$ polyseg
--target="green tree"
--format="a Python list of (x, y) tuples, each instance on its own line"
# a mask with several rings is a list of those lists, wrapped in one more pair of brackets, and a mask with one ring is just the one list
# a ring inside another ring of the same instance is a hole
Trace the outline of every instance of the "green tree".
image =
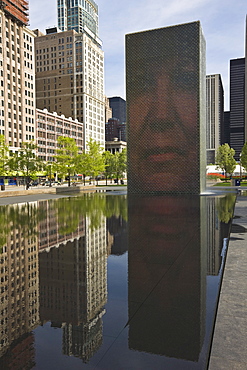
[(114, 155), (114, 164), (113, 173), (115, 178), (116, 178), (118, 184), (118, 180), (122, 178), (123, 178), (125, 172), (127, 167), (127, 158), (126, 149), (122, 149), (124, 150), (120, 153), (121, 152), (116, 152)]
[(105, 167), (104, 174), (106, 181), (106, 186), (107, 184), (108, 179), (112, 179), (114, 170), (114, 156), (110, 151), (106, 151), (103, 153), (103, 157), (105, 162)]
[(72, 174), (76, 173), (76, 169), (78, 164), (78, 148), (74, 139), (72, 138), (59, 136), (57, 141), (58, 143), (58, 148), (56, 152), (57, 154), (55, 155), (56, 163), (56, 168), (59, 175), (66, 176), (68, 177), (68, 185), (69, 187), (71, 183), (70, 179)]
[(55, 162), (51, 161), (49, 161), (44, 164), (44, 168), (45, 172), (48, 177), (50, 184), (49, 186), (51, 187), (52, 186), (51, 182), (52, 180), (52, 176), (55, 171), (56, 173), (56, 166)]
[(231, 176), (235, 169), (237, 164), (235, 158), (234, 160), (235, 151), (233, 148), (229, 148), (231, 147), (227, 144), (223, 144), (218, 148), (215, 161), (216, 164), (218, 169), (222, 169), (225, 173), (225, 174), (229, 174)]
[(242, 165), (247, 172), (247, 143), (246, 141), (242, 149), (240, 159), (241, 167)]
[(8, 170), (9, 158), (9, 148), (6, 144), (4, 135), (0, 135), (0, 175), (3, 176), (5, 175)]
[(7, 173), (9, 169), (9, 148), (6, 144), (4, 135), (0, 135), (0, 176), (5, 176)]
[(88, 163), (88, 172), (90, 176), (94, 179), (99, 175), (104, 172), (105, 168), (105, 163), (104, 158), (102, 154), (102, 149), (99, 143), (98, 143), (91, 138), (90, 139), (87, 143), (88, 149), (87, 157)]
[(43, 168), (43, 164), (39, 158), (37, 157), (36, 152), (37, 145), (33, 142), (29, 142), (22, 142), (20, 150), (16, 153), (14, 153), (10, 160), (10, 167), (12, 171), (21, 171), (24, 176), (25, 180), (26, 188), (27, 190), (29, 188), (30, 178), (34, 179), (36, 176), (38, 171), (42, 169)]
[(78, 157), (76, 168), (77, 172), (83, 174), (83, 178), (84, 184), (85, 186), (85, 178), (90, 175), (90, 165), (89, 167), (90, 159), (88, 153), (81, 153), (83, 154), (79, 154)]

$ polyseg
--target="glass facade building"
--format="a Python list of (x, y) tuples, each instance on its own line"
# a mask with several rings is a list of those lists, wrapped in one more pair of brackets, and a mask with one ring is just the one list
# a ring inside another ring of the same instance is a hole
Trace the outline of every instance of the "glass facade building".
[(230, 145), (235, 151), (235, 158), (238, 162), (240, 159), (240, 154), (243, 146), (245, 142), (245, 58), (239, 58), (230, 60)]
[(60, 30), (65, 31), (72, 29), (79, 33), (85, 31), (93, 33), (93, 37), (98, 36), (98, 7), (96, 3), (92, 0), (57, 0), (58, 18), (58, 26)]

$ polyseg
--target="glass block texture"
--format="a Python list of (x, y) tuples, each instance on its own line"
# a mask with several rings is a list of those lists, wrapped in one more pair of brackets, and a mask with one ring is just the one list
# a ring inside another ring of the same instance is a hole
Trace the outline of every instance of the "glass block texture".
[(155, 193), (159, 192), (199, 194), (205, 190), (206, 154), (205, 99), (206, 70), (205, 65), (205, 43), (199, 21), (185, 24), (126, 35), (126, 70), (128, 145), (128, 193)]

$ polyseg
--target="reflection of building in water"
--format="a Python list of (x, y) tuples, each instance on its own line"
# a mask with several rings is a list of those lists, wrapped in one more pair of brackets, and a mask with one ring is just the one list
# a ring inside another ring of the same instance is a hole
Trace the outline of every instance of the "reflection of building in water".
[(42, 210), (43, 217), (39, 224), (39, 250), (52, 247), (62, 242), (65, 242), (69, 240), (74, 240), (74, 238), (79, 237), (85, 233), (84, 228), (84, 218), (79, 219), (79, 221), (75, 226), (71, 232), (66, 232), (66, 236), (62, 231), (62, 226), (64, 225), (59, 224), (58, 219), (58, 211), (56, 206), (54, 206), (54, 203), (46, 201), (39, 201), (39, 206)]
[(71, 355), (81, 358), (84, 362), (88, 362), (90, 359), (102, 345), (102, 336), (103, 328), (102, 317), (105, 313), (105, 310), (102, 310), (93, 320), (84, 324), (77, 325), (69, 324), (65, 324), (63, 328), (63, 353), (70, 356)]
[[(80, 284), (83, 279), (84, 270), (83, 266), (84, 252), (84, 237), (83, 237), (62, 243), (51, 248), (47, 253), (44, 249), (39, 255), (40, 281), (40, 315), (41, 321), (46, 321), (50, 320), (55, 323), (71, 322), (76, 324), (81, 321), (85, 310), (82, 299), (83, 291), (85, 288), (83, 284)], [(61, 324), (56, 325), (61, 327)]]
[(222, 259), (221, 255), (221, 251), (223, 246), (223, 242), (221, 236), (221, 229), (220, 224), (217, 213), (216, 206), (216, 199), (213, 197), (209, 197), (207, 200), (207, 246), (208, 244), (207, 253), (207, 275), (218, 275), (220, 268)]
[(39, 255), (40, 275), (40, 316), (42, 321), (52, 321), (52, 326), (63, 327), (63, 350), (65, 354), (78, 356), (86, 361), (98, 349), (102, 342), (102, 322), (101, 317), (103, 313), (103, 308), (106, 302), (106, 259), (107, 255), (106, 248), (106, 227), (105, 220), (102, 220), (101, 225), (93, 230), (90, 229), (90, 221), (86, 218), (84, 218), (82, 232), (78, 232), (77, 238), (66, 240), (59, 244), (51, 245), (47, 248), (42, 250)]
[(206, 199), (202, 197), (175, 197), (144, 196), (129, 198), (129, 272), (129, 347), (135, 350), (191, 361), (198, 362), (205, 334), (206, 280), (206, 212), (202, 205)]
[[(222, 196), (220, 197), (208, 197), (207, 200), (207, 251), (207, 275), (212, 275), (217, 276), (219, 273), (221, 268), (223, 257), (222, 251), (224, 244), (224, 239), (227, 239), (229, 236), (229, 224), (231, 220), (230, 212), (231, 208), (229, 204), (229, 197)], [(232, 200), (231, 196), (233, 197), (233, 205), (235, 201), (235, 195), (231, 195), (229, 195)], [(219, 218), (222, 217), (222, 219)]]
[(106, 288), (106, 259), (107, 255), (106, 232), (106, 222), (105, 218), (102, 218), (101, 223), (97, 228), (93, 229), (91, 223), (89, 216), (86, 219), (86, 232), (85, 237), (86, 243), (85, 247), (86, 251), (86, 262), (85, 269), (86, 267), (87, 295), (87, 320), (93, 320), (100, 311), (106, 302), (107, 293)]
[[(7, 226), (8, 230), (6, 238), (6, 242), (3, 246), (0, 256), (0, 268), (1, 290), (0, 294), (1, 308), (0, 336), (1, 340), (0, 345), (0, 357), (7, 351), (14, 351), (16, 355), (16, 360), (19, 364), (23, 360), (23, 366), (18, 367), (24, 369), (26, 364), (26, 358), (20, 349), (26, 341), (30, 342), (32, 336), (25, 337), (25, 335), (36, 327), (39, 321), (39, 293), (38, 252), (37, 229), (33, 221), (35, 218), (36, 204), (28, 203), (5, 207), (9, 213), (6, 217), (10, 220)], [(30, 360), (33, 353), (28, 351), (28, 356), (31, 355)], [(12, 342), (15, 349), (10, 349)]]
[(11, 348), (7, 352), (4, 356), (0, 358), (0, 369), (16, 369), (27, 370), (32, 369), (35, 365), (34, 358), (35, 360), (34, 337), (33, 332), (25, 334), (12, 344)]
[(117, 217), (115, 216), (111, 216), (113, 217), (107, 219), (107, 224), (108, 236), (107, 234), (108, 244), (109, 254), (121, 255), (125, 253), (127, 250), (128, 245), (127, 242), (127, 223), (123, 218), (122, 216)]

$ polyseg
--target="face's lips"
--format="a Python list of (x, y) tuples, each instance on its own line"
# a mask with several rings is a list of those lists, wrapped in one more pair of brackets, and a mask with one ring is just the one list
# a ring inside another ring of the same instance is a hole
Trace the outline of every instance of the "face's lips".
[(186, 150), (171, 146), (167, 146), (163, 147), (156, 147), (148, 149), (143, 150), (143, 159), (155, 162), (163, 162), (171, 160), (173, 160), (178, 156), (185, 156), (186, 154)]

